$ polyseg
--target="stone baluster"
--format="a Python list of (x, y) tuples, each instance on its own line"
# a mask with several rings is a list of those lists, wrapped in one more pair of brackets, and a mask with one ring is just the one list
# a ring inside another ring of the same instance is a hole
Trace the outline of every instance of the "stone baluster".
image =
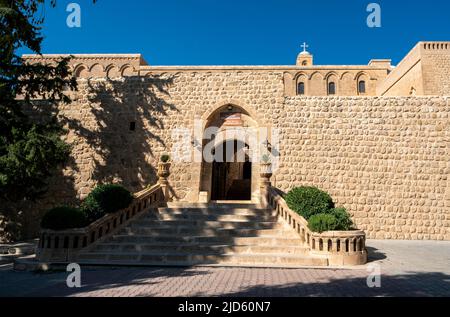
[(260, 204), (262, 208), (268, 208), (269, 206), (269, 195), (271, 186), (271, 182), (270, 179), (272, 175), (272, 166), (270, 162), (262, 162), (260, 166)]

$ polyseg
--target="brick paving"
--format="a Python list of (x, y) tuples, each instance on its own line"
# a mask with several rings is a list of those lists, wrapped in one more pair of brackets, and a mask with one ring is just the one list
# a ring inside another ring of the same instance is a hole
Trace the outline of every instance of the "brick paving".
[(0, 296), (81, 296), (85, 297), (112, 296), (128, 297), (133, 296), (234, 296), (238, 297), (281, 296), (450, 296), (450, 242), (382, 241), (370, 240), (368, 244), (371, 263), (380, 264), (382, 275), (380, 288), (369, 288), (366, 283), (367, 275), (367, 265), (353, 269), (284, 269), (250, 268), (200, 267), (188, 268), (87, 268), (82, 270), (82, 287), (78, 289), (69, 289), (64, 282), (68, 273), (62, 272), (35, 273), (29, 272), (14, 272), (7, 266), (0, 269)]

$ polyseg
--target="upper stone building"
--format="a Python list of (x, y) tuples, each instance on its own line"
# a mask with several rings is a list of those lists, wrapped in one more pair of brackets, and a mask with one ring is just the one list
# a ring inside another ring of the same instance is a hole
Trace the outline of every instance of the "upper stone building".
[[(254, 70), (266, 71), (271, 70), (282, 72), (285, 94), (287, 96), (400, 96), (423, 95), (450, 95), (450, 78), (448, 74), (450, 66), (450, 42), (419, 42), (396, 67), (392, 66), (390, 59), (373, 59), (366, 65), (313, 65), (313, 55), (304, 49), (297, 57), (296, 65), (290, 66), (185, 66), (181, 67), (177, 66), (149, 66), (140, 54), (77, 54), (71, 65), (77, 78), (91, 78), (100, 77), (113, 78), (131, 76), (145, 76), (155, 71), (160, 71), (213, 70), (239, 69), (243, 71)], [(48, 54), (43, 56), (29, 55), (24, 55), (23, 58), (28, 61), (47, 59), (51, 60), (63, 55)]]
[[(114, 55), (75, 55), (70, 64), (78, 80), (78, 92), (69, 92), (73, 103), (59, 106), (58, 113), (68, 129), (66, 140), (72, 144), (72, 160), (52, 182), (49, 194), (34, 210), (36, 215), (25, 226), (31, 235), (36, 234), (40, 215), (49, 206), (84, 198), (98, 182), (120, 182), (135, 192), (157, 181), (156, 168), (161, 153), (175, 153), (180, 140), (187, 140), (187, 156), (207, 148), (203, 133), (211, 126), (218, 126), (218, 133), (246, 128), (269, 131), (263, 142), (256, 144), (238, 138), (215, 141), (213, 152), (228, 142), (237, 142), (247, 157), (269, 147), (279, 163), (272, 178), (272, 185), (285, 192), (295, 186), (306, 185), (316, 186), (330, 193), (337, 205), (348, 208), (357, 227), (366, 231), (369, 238), (413, 239), (450, 239), (450, 104), (450, 42), (421, 42), (394, 68), (389, 60), (371, 60), (367, 65), (331, 66), (314, 64), (313, 56), (304, 49), (298, 56), (295, 64), (282, 66), (158, 66), (148, 65), (140, 54)], [(226, 166), (200, 160), (187, 160), (173, 161), (169, 183), (173, 200), (195, 202), (226, 197), (222, 191), (248, 192), (248, 199), (256, 200), (259, 195), (259, 162), (247, 160), (241, 165)], [(60, 55), (25, 56), (25, 62), (52, 61)]]

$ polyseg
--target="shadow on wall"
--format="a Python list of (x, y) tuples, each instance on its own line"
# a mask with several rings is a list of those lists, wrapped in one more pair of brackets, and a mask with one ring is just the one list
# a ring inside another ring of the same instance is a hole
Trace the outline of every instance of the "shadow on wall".
[(58, 168), (48, 182), (48, 191), (44, 196), (36, 201), (24, 201), (1, 208), (9, 215), (6, 222), (0, 219), (0, 241), (6, 230), (15, 234), (7, 240), (28, 239), (38, 236), (42, 216), (48, 209), (63, 204), (75, 206), (79, 204), (80, 193), (85, 196), (96, 184), (113, 182), (122, 184), (131, 191), (138, 191), (150, 184), (154, 184), (157, 179), (155, 168), (162, 150), (166, 145), (158, 131), (164, 129), (163, 118), (168, 115), (168, 111), (177, 110), (175, 106), (166, 100), (170, 98), (167, 88), (174, 82), (174, 76), (160, 76), (154, 75), (150, 77), (126, 77), (115, 80), (101, 79), (92, 79), (79, 82), (79, 91), (74, 93), (72, 104), (55, 107), (38, 103), (28, 112), (34, 120), (44, 121), (56, 115), (63, 125), (70, 131), (66, 137), (66, 142), (72, 145), (71, 157), (65, 165)]
[[(85, 83), (87, 92), (86, 100), (80, 100), (88, 103), (90, 113), (89, 122), (71, 118), (65, 118), (70, 130), (74, 131), (78, 138), (82, 138), (89, 146), (91, 153), (87, 155), (89, 162), (81, 161), (81, 164), (90, 164), (91, 175), (84, 173), (82, 181), (91, 181), (91, 183), (107, 183), (111, 182), (120, 183), (132, 191), (137, 191), (148, 185), (156, 182), (156, 164), (161, 153), (167, 147), (159, 131), (165, 130), (163, 117), (167, 116), (169, 110), (177, 110), (173, 104), (167, 101), (170, 96), (167, 90), (172, 84), (174, 80), (174, 76), (163, 77), (154, 75), (151, 77), (127, 77), (116, 80), (89, 80)], [(75, 153), (83, 158), (86, 154)]]

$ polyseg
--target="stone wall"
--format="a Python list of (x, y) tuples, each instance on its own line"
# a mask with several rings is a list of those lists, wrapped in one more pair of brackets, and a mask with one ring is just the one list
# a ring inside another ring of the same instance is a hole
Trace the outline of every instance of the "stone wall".
[[(65, 170), (60, 172), (51, 183), (52, 189), (28, 222), (26, 230), (31, 237), (38, 232), (38, 220), (46, 208), (64, 202), (76, 202), (84, 198), (97, 183), (118, 181), (134, 192), (156, 182), (155, 168), (160, 154), (171, 152), (175, 141), (171, 133), (177, 128), (185, 128), (189, 133), (193, 130), (194, 120), (211, 118), (219, 109), (230, 104), (248, 114), (257, 126), (279, 128), (281, 137), (279, 150), (281, 163), (273, 178), (273, 184), (285, 192), (298, 185), (313, 185), (329, 191), (338, 206), (347, 207), (357, 226), (367, 232), (369, 238), (404, 239), (450, 239), (450, 109), (448, 97), (315, 97), (285, 96), (284, 70), (265, 67), (162, 67), (140, 66), (139, 75), (110, 79), (100, 77), (79, 79), (79, 92), (72, 94), (73, 103), (59, 108), (59, 117), (68, 129), (67, 141), (73, 145), (72, 158)], [(201, 163), (173, 163), (169, 180), (174, 200), (193, 201), (198, 199), (201, 182)], [(130, 131), (132, 121), (136, 128)]]
[(423, 59), (423, 74), (425, 91), (431, 95), (443, 95), (450, 96), (450, 43), (442, 44), (440, 45), (444, 45), (441, 48), (432, 50), (425, 50), (425, 55)]
[(295, 185), (315, 185), (329, 192), (338, 206), (344, 206), (350, 211), (357, 226), (367, 232), (369, 238), (392, 239), (450, 239), (450, 163), (449, 159), (450, 137), (450, 107), (448, 98), (287, 98), (284, 110), (286, 114), (282, 129), (284, 138), (281, 144), (281, 167), (274, 179), (274, 185), (286, 191)]

